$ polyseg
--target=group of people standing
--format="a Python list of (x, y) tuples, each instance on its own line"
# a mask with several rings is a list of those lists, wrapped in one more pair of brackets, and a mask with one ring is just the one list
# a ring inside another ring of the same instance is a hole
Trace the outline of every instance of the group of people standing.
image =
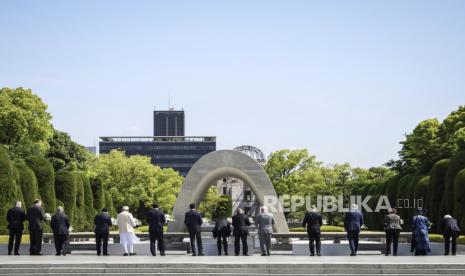
[[(229, 255), (228, 250), (228, 239), (233, 233), (234, 239), (234, 255), (239, 256), (241, 243), (243, 256), (248, 256), (248, 248), (247, 237), (249, 234), (249, 227), (251, 224), (249, 217), (245, 215), (243, 209), (238, 208), (235, 215), (232, 218), (232, 224), (224, 217), (216, 219), (212, 234), (217, 240), (218, 255), (221, 255), (222, 249), (225, 255)], [(204, 223), (200, 213), (196, 209), (196, 205), (192, 202), (189, 206), (190, 210), (186, 213), (184, 222), (189, 233), (192, 256), (204, 256), (203, 250), (201, 232), (201, 225)], [(266, 207), (262, 206), (260, 209), (260, 213), (255, 217), (255, 225), (257, 226), (261, 251), (263, 256), (270, 256), (271, 244), (272, 227), (275, 223), (273, 215), (267, 211)], [(230, 229), (232, 225), (233, 230)]]
[[(429, 238), (428, 234), (431, 224), (420, 207), (413, 218), (412, 224), (411, 251), (418, 255), (426, 255), (431, 252)], [(388, 212), (384, 220), (384, 228), (386, 235), (386, 256), (391, 255), (391, 247), (392, 249), (392, 255), (397, 256), (398, 250), (398, 244), (403, 222), (395, 208), (391, 208)], [(363, 216), (362, 212), (358, 210), (358, 206), (354, 204), (349, 212), (346, 213), (344, 219), (344, 225), (347, 235), (351, 256), (356, 256), (358, 248), (360, 232), (364, 222)], [(321, 257), (321, 236), (322, 217), (313, 206), (311, 211), (306, 214), (302, 224), (307, 231), (309, 240), (310, 255), (314, 257), (316, 248), (316, 255)], [(441, 223), (440, 228), (444, 238), (445, 251), (444, 255), (456, 255), (457, 241), (460, 234), (460, 230), (457, 220), (453, 218), (449, 215), (445, 215)]]
[[(63, 207), (58, 207), (56, 212), (50, 219), (42, 208), (42, 201), (37, 199), (31, 207), (25, 212), (20, 201), (16, 202), (14, 207), (7, 211), (7, 217), (9, 234), (8, 255), (18, 255), (24, 228), (24, 221), (29, 221), (28, 228), (30, 236), (30, 255), (41, 255), (41, 247), (43, 235), (43, 223), (49, 220), (52, 231), (57, 256), (65, 255), (65, 244), (69, 234), (70, 222), (64, 211)], [(228, 255), (228, 239), (232, 234), (234, 238), (234, 255), (239, 256), (242, 243), (242, 254), (248, 257), (248, 247), (247, 238), (251, 224), (249, 217), (245, 215), (242, 209), (238, 208), (230, 223), (226, 218), (218, 218), (213, 229), (213, 237), (217, 239), (218, 255)], [(136, 255), (133, 245), (139, 241), (135, 233), (134, 229), (139, 226), (131, 213), (128, 206), (123, 206), (117, 217), (120, 241), (124, 251), (124, 256)], [(156, 243), (161, 256), (165, 256), (165, 247), (163, 233), (163, 227), (166, 222), (165, 215), (155, 202), (147, 214), (147, 222), (149, 226), (150, 250), (153, 256), (157, 255)], [(431, 252), (428, 234), (431, 223), (419, 208), (412, 221), (411, 253), (415, 251), (415, 255), (426, 255)], [(203, 222), (202, 216), (196, 209), (196, 205), (193, 203), (189, 205), (190, 210), (186, 212), (184, 222), (189, 234), (192, 256), (203, 256), (201, 229)], [(321, 227), (323, 223), (321, 214), (314, 207), (304, 217), (302, 225), (308, 232), (310, 256), (321, 256)], [(358, 206), (354, 204), (349, 212), (345, 214), (344, 225), (347, 235), (351, 256), (356, 256), (358, 249), (360, 231), (364, 223), (363, 214), (358, 210)], [(259, 213), (255, 218), (255, 224), (257, 228), (262, 256), (270, 256), (272, 228), (275, 223), (273, 215), (267, 211), (266, 207), (262, 206)], [(110, 232), (113, 223), (107, 209), (104, 208), (94, 219), (97, 255), (108, 256), (108, 243)], [(393, 207), (383, 221), (386, 235), (386, 257), (392, 253), (395, 257), (398, 252), (398, 243), (403, 221)], [(460, 232), (457, 220), (446, 214), (439, 227), (444, 237), (445, 255), (456, 254), (457, 242)]]

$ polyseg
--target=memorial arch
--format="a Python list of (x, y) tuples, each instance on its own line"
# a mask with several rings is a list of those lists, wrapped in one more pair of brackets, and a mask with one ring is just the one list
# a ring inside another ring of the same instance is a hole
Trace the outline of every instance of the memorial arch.
[[(264, 196), (272, 196), (276, 197), (276, 193), (268, 176), (260, 164), (252, 158), (241, 152), (233, 150), (220, 150), (205, 155), (196, 162), (187, 175), (176, 201), (173, 211), (174, 221), (169, 223), (168, 232), (185, 232), (184, 215), (188, 210), (188, 205), (191, 203), (199, 204), (207, 190), (215, 181), (224, 177), (234, 177), (239, 178), (248, 183), (256, 197), (260, 205), (264, 205)], [(285, 233), (289, 231), (283, 212), (274, 212), (275, 221), (274, 230), (276, 232)]]

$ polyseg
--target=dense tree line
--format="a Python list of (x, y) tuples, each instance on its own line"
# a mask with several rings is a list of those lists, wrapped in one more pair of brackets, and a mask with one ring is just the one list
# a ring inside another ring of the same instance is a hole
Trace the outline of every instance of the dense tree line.
[(171, 169), (163, 169), (152, 165), (149, 157), (135, 156), (127, 157), (124, 152), (114, 151), (107, 155), (94, 156), (82, 146), (73, 141), (67, 133), (55, 129), (50, 122), (52, 116), (47, 111), (47, 105), (30, 90), (21, 88), (2, 88), (0, 94), (0, 164), (0, 233), (5, 233), (6, 229), (5, 213), (18, 200), (24, 201), (24, 208), (30, 207), (35, 199), (39, 198), (43, 200), (45, 212), (54, 213), (57, 206), (63, 206), (70, 219), (74, 231), (90, 231), (93, 226), (93, 218), (96, 212), (105, 207), (109, 209), (112, 216), (116, 216), (117, 208), (123, 205), (129, 205), (138, 218), (143, 219), (147, 207), (156, 200), (167, 213), (172, 209), (183, 179), (178, 173)]

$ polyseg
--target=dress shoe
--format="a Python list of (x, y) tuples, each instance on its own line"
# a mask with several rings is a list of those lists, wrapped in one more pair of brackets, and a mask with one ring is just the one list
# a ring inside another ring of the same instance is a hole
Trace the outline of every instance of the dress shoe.
[(159, 254), (162, 256), (165, 256), (165, 253), (164, 252)]
[(124, 253), (123, 256), (129, 256), (129, 254), (128, 253)]
[(243, 256), (250, 256), (246, 253), (244, 253)]
[(130, 256), (134, 256), (138, 254), (136, 253), (129, 253)]
[(193, 253), (192, 256), (197, 256), (197, 254), (195, 253)]
[(225, 256), (229, 256), (229, 254), (227, 253), (225, 253)]
[[(239, 254), (235, 254), (234, 256), (239, 256)], [(244, 254), (244, 256), (245, 256), (245, 255)]]
[(317, 256), (321, 256), (321, 253), (317, 253)]
[(266, 253), (262, 253), (261, 256), (267, 256), (267, 254)]
[(311, 253), (310, 256), (315, 256), (315, 254), (313, 253)]
[(205, 254), (204, 253), (200, 253), (197, 255), (201, 256), (205, 256)]
[(8, 252), (8, 255), (12, 255), (12, 253), (10, 252)]
[(97, 256), (101, 256), (101, 253), (97, 253)]
[(15, 256), (19, 256), (21, 254), (17, 252), (14, 253)]
[(109, 256), (109, 254), (108, 253), (104, 253), (103, 256)]
[(58, 253), (56, 254), (54, 255), (56, 256), (60, 256), (62, 255)]

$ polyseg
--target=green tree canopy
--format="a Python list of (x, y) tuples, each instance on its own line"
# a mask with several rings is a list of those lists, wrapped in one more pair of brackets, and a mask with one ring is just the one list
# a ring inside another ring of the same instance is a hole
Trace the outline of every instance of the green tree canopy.
[(137, 211), (141, 202), (146, 206), (150, 205), (155, 201), (159, 203), (161, 208), (169, 213), (173, 207), (183, 179), (178, 173), (171, 169), (162, 169), (150, 163), (150, 157), (138, 156), (132, 156), (128, 157), (121, 151), (114, 150), (107, 154), (101, 155), (92, 162), (89, 172), (92, 179), (98, 179), (102, 182), (104, 190), (108, 191), (115, 206), (127, 205), (133, 210)]
[(33, 94), (31, 90), (19, 87), (15, 89), (7, 88), (0, 89), (0, 144), (7, 145), (12, 156), (12, 158), (16, 160), (25, 158), (29, 156), (37, 154), (41, 155), (45, 152), (48, 146), (47, 140), (52, 136), (53, 130), (50, 121), (52, 117), (47, 111), (47, 106), (37, 95)]
[(91, 158), (91, 154), (85, 147), (74, 142), (68, 134), (62, 131), (54, 130), (53, 135), (48, 141), (49, 145), (50, 145), (46, 153), (46, 157), (54, 167), (55, 171), (68, 167), (68, 169), (76, 168), (83, 171), (87, 171), (87, 163)]

